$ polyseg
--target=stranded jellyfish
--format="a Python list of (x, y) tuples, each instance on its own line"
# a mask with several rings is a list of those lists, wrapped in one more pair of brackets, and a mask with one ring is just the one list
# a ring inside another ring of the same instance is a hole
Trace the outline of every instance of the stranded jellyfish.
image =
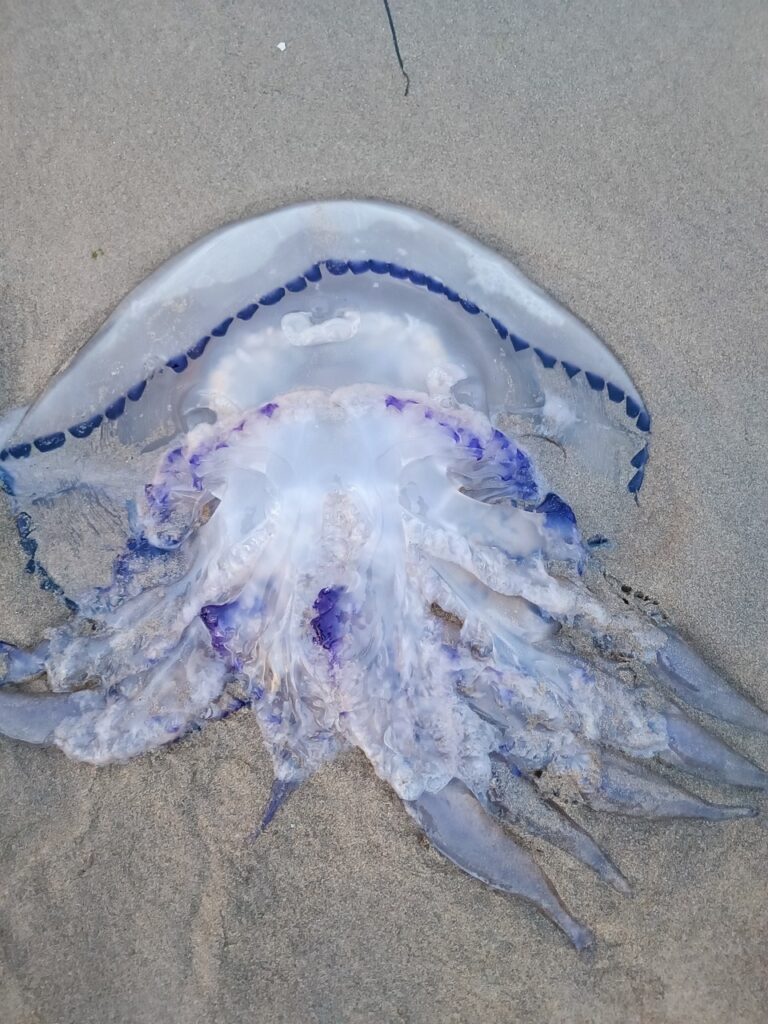
[(642, 487), (652, 421), (628, 374), (594, 334), (497, 254), (436, 220), (409, 210), (364, 202), (329, 202), (294, 207), (223, 229), (186, 249), (142, 283), (33, 404), (0, 420), (0, 481), (12, 508), (28, 567), (73, 613), (32, 652), (0, 644), (0, 732), (15, 739), (57, 746), (72, 758), (100, 765), (133, 757), (246, 707), (253, 710), (274, 764), (275, 779), (263, 825), (292, 790), (340, 751), (359, 746), (439, 852), (470, 875), (532, 902), (582, 948), (591, 932), (568, 913), (525, 845), (531, 836), (559, 846), (621, 892), (629, 887), (617, 868), (564, 808), (580, 803), (601, 811), (653, 817), (687, 816), (718, 820), (748, 816), (751, 808), (707, 803), (653, 768), (659, 764), (727, 783), (764, 789), (767, 775), (684, 712), (683, 705), (738, 726), (766, 730), (768, 717), (704, 664), (652, 605), (650, 615), (607, 581), (578, 525), (563, 484), (615, 493), (630, 505)]

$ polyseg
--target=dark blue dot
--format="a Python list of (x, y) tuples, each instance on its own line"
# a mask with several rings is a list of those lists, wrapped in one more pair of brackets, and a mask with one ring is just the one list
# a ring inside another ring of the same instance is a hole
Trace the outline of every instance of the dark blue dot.
[(15, 517), (15, 524), (20, 537), (23, 539), (29, 536), (32, 528), (32, 521), (30, 516), (26, 513), (21, 513)]
[(607, 385), (607, 391), (609, 399), (614, 402), (621, 402), (625, 397), (624, 391), (612, 383), (608, 382)]
[(258, 309), (258, 303), (252, 303), (237, 312), (236, 316), (241, 320), (246, 321), (250, 320)]
[(54, 593), (61, 593), (61, 588), (54, 582), (52, 578), (39, 567), (38, 568), (40, 575), (40, 585), (42, 589)]
[(547, 368), (553, 368), (557, 362), (556, 358), (536, 347), (533, 348), (542, 363)]
[(502, 339), (506, 339), (509, 333), (507, 328), (500, 321), (495, 318), (491, 317), (491, 322), (494, 327), (499, 335)]
[(349, 267), (353, 274), (357, 275), (365, 273), (370, 270), (370, 264), (368, 260), (349, 260)]
[(408, 275), (411, 282), (416, 285), (423, 286), (427, 284), (427, 275), (417, 270), (410, 270)]
[(626, 398), (626, 411), (628, 416), (633, 419), (637, 417), (640, 411), (640, 405), (633, 399), (629, 395)]
[(602, 547), (610, 545), (609, 539), (604, 535), (600, 534), (595, 534), (586, 541), (587, 546), (591, 548)]
[(649, 432), (651, 427), (651, 420), (650, 416), (646, 411), (642, 411), (637, 419), (637, 426), (640, 431)]
[(7, 449), (3, 449), (1, 450), (0, 451), (0, 462), (6, 460), (9, 456), (8, 450)]
[(319, 264), (314, 264), (304, 273), (304, 277), (309, 281), (314, 283), (319, 281), (321, 278), (321, 270)]
[(425, 282), (427, 289), (431, 292), (439, 294), (444, 293), (445, 287), (442, 282), (431, 277), (427, 277)]
[(113, 421), (120, 417), (123, 413), (125, 409), (126, 400), (124, 396), (121, 396), (107, 407), (104, 411), (106, 418)]
[(103, 418), (101, 414), (97, 414), (87, 420), (80, 423), (69, 428), (69, 433), (74, 437), (80, 439), (85, 438), (91, 434), (93, 430), (100, 426)]
[(562, 360), (562, 365), (566, 372), (569, 378), (571, 379), (581, 372), (581, 368), (571, 363)]
[(279, 287), (263, 295), (259, 301), (260, 304), (268, 306), (278, 303), (285, 295), (285, 290), (283, 287)]
[(38, 546), (36, 541), (31, 536), (20, 536), (20, 545), (25, 554), (29, 557), (34, 557)]
[(370, 270), (377, 274), (388, 274), (390, 270), (391, 264), (385, 261), (371, 259), (369, 262)]
[(516, 335), (510, 332), (509, 339), (515, 351), (520, 352), (530, 348), (530, 344), (520, 338)]
[(14, 496), (15, 492), (13, 480), (12, 476), (4, 469), (0, 468), (0, 491), (3, 491), (10, 496)]
[(126, 391), (127, 396), (131, 401), (135, 402), (139, 400), (145, 391), (147, 382), (146, 380), (143, 380)]
[(233, 321), (233, 317), (229, 317), (224, 320), (216, 327), (211, 330), (211, 335), (218, 337), (224, 337)]
[(389, 270), (390, 276), (402, 280), (408, 278), (408, 271), (405, 267), (392, 263)]
[[(174, 371), (174, 372), (179, 373), (183, 372), (188, 366), (188, 360), (185, 354), (180, 354), (166, 361), (166, 365)], [(115, 417), (107, 417), (111, 419)]]
[(35, 447), (41, 452), (48, 452), (56, 449), (62, 446), (65, 442), (66, 438), (64, 432), (57, 432), (52, 434), (41, 437), (34, 440)]
[(585, 371), (586, 378), (591, 388), (597, 391), (602, 391), (605, 386), (605, 379), (599, 375), (589, 371)]
[(15, 445), (9, 446), (8, 450), (11, 456), (16, 459), (27, 458), (31, 453), (31, 443), (21, 443)]
[(307, 282), (304, 276), (300, 276), (289, 280), (291, 281), (286, 282), (285, 287), (287, 291), (294, 293), (302, 291), (307, 288)]
[(638, 469), (643, 467), (647, 461), (649, 456), (649, 451), (647, 446), (646, 446), (635, 454), (631, 460), (631, 465)]
[(638, 492), (642, 485), (644, 477), (644, 469), (639, 469), (634, 475), (627, 486), (628, 491), (634, 494)]
[(448, 286), (444, 286), (443, 292), (448, 299), (453, 302), (462, 302), (461, 298), (458, 292), (453, 289), (449, 288)]
[(333, 275), (338, 276), (345, 274), (349, 271), (349, 265), (346, 261), (342, 261), (329, 259), (325, 261), (326, 270)]
[(480, 314), (480, 307), (475, 304), (475, 303), (465, 299), (459, 299), (460, 303), (463, 309), (468, 313), (472, 315)]
[(203, 354), (210, 340), (210, 336), (206, 335), (197, 342), (191, 348), (187, 350), (187, 355), (192, 359), (197, 359)]

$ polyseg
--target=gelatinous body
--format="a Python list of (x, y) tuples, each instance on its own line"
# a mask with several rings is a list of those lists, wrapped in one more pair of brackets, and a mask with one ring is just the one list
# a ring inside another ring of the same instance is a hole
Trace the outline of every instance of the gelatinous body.
[[(182, 253), (140, 286), (34, 404), (0, 420), (0, 481), (13, 507), (29, 569), (67, 602), (74, 614), (33, 652), (0, 644), (0, 733), (29, 742), (55, 744), (72, 757), (97, 764), (127, 759), (246, 706), (253, 709), (274, 762), (276, 779), (263, 826), (300, 782), (343, 749), (360, 747), (440, 852), (468, 873), (533, 902), (582, 948), (591, 934), (569, 915), (524, 845), (528, 835), (556, 844), (622, 892), (629, 887), (617, 868), (561, 806), (576, 803), (625, 814), (723, 819), (752, 814), (750, 808), (708, 804), (652, 769), (655, 763), (738, 785), (765, 788), (766, 774), (682, 713), (679, 702), (738, 725), (766, 729), (767, 717), (701, 662), (659, 614), (649, 617), (614, 593), (596, 567), (568, 502), (544, 477), (533, 451), (541, 438), (567, 454), (569, 469), (638, 495), (645, 472), (651, 418), (625, 371), (592, 333), (497, 255), (429, 217), (376, 203), (325, 203), (289, 209), (225, 229)], [(50, 693), (30, 692), (25, 682), (44, 674)]]

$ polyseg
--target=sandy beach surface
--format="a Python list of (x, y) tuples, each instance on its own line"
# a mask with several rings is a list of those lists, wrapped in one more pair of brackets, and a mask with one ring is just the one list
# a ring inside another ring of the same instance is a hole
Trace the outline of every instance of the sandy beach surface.
[[(496, 247), (595, 328), (633, 374), (655, 417), (653, 458), (639, 508), (628, 503), (609, 568), (624, 581), (654, 596), (712, 662), (768, 707), (766, 564), (768, 540), (768, 305), (766, 301), (768, 6), (761, 0), (472, 2), (391, 0), (411, 89), (406, 98), (382, 3), (104, 0), (3, 0), (0, 4), (0, 411), (30, 400), (138, 281), (186, 243), (224, 223), (305, 198), (380, 197), (428, 210)], [(557, 852), (541, 847), (541, 860), (571, 907), (598, 933), (597, 951), (579, 955), (535, 912), (461, 875), (426, 846), (397, 800), (358, 755), (326, 769), (298, 794), (255, 845), (244, 841), (269, 789), (270, 770), (253, 721), (241, 714), (173, 747), (124, 766), (98, 769), (69, 762), (57, 752), (0, 741), (0, 1021), (4, 1024), (433, 1024), (760, 1024), (768, 1019), (768, 831), (765, 817), (721, 826), (583, 817), (633, 883), (635, 895), (624, 900)], [(0, 508), (0, 638), (26, 645), (63, 618), (62, 609), (27, 576), (6, 506)], [(741, 736), (734, 740), (766, 766), (768, 740)], [(585, 508), (585, 522), (599, 529), (600, 508)]]

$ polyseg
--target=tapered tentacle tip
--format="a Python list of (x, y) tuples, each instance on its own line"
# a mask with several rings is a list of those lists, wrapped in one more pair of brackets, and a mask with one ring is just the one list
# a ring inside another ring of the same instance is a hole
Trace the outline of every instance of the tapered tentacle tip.
[(706, 804), (702, 802), (700, 811), (696, 816), (708, 821), (717, 822), (742, 819), (749, 819), (757, 817), (759, 812), (756, 808), (744, 805), (726, 805)]
[(593, 949), (596, 944), (596, 939), (594, 934), (590, 928), (568, 915), (564, 915), (562, 920), (555, 920), (555, 923), (559, 926), (575, 949), (579, 952), (587, 952)]
[(631, 896), (633, 893), (632, 887), (629, 882), (625, 877), (610, 861), (606, 861), (600, 872), (600, 877), (616, 891), (624, 896)]
[(289, 798), (301, 784), (299, 780), (290, 780), (274, 779), (259, 825), (247, 836), (249, 841), (254, 841), (266, 831), (277, 813)]
[(658, 755), (662, 762), (678, 766), (685, 770), (713, 780), (760, 790), (768, 790), (768, 773), (753, 762), (698, 725), (676, 712), (670, 712), (666, 717), (669, 750)]
[(758, 816), (759, 812), (756, 808), (749, 806), (725, 806), (716, 808), (720, 813), (720, 817), (713, 820), (727, 820), (745, 818), (754, 818)]
[(659, 679), (684, 702), (716, 718), (747, 729), (768, 734), (768, 713), (760, 708), (717, 673), (687, 644), (668, 626), (665, 630), (667, 641), (657, 653), (654, 669)]

